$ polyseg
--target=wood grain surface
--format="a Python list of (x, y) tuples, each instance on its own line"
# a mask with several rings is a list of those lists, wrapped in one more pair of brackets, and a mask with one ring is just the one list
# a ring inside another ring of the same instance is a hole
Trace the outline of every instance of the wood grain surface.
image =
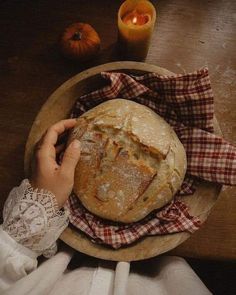
[[(0, 153), (1, 211), (8, 193), (13, 186), (18, 184), (24, 176), (23, 167), (24, 150), (27, 137), (32, 124), (39, 110), (51, 93), (65, 81), (81, 71), (97, 65), (122, 59), (116, 50), (117, 30), (116, 17), (121, 1), (102, 0), (98, 1), (67, 0), (33, 1), (1, 0), (0, 5), (1, 44), (0, 49), (0, 142)], [(166, 1), (152, 1), (157, 10), (157, 21), (146, 62), (166, 68), (177, 73), (190, 72), (207, 64), (209, 68), (215, 99), (215, 112), (225, 138), (235, 144), (236, 140), (236, 102), (235, 98), (236, 90), (235, 78), (236, 68), (235, 42), (236, 10), (235, 0), (212, 0), (204, 1), (192, 0)], [(221, 259), (236, 259), (236, 192), (235, 188), (226, 187), (222, 193), (205, 225), (187, 241), (175, 250), (175, 254), (186, 256)], [(81, 64), (68, 61), (59, 54), (57, 42), (60, 34), (66, 26), (75, 21), (89, 22), (98, 32), (102, 40), (102, 50), (98, 58), (87, 63)]]

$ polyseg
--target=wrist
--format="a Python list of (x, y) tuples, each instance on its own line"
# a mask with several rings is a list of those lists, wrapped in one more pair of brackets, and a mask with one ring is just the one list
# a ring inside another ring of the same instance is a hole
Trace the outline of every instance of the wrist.
[[(38, 192), (45, 192), (51, 195), (54, 200), (54, 203), (57, 210), (60, 210), (64, 205), (70, 194), (70, 192), (66, 193), (62, 190), (64, 189), (59, 189), (57, 184), (56, 188), (50, 187), (49, 185), (43, 182), (37, 181), (33, 179), (29, 179), (29, 184), (33, 190), (37, 193)], [(53, 186), (55, 187), (55, 185)]]

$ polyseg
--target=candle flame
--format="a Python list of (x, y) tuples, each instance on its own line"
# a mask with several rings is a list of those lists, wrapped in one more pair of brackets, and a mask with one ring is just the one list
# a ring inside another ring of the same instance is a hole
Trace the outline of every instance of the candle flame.
[(128, 13), (122, 17), (123, 22), (128, 25), (135, 25), (141, 26), (147, 23), (151, 20), (151, 16), (149, 14), (139, 13), (135, 10), (133, 11)]
[(133, 25), (134, 24), (137, 24), (137, 17), (135, 16), (132, 20)]

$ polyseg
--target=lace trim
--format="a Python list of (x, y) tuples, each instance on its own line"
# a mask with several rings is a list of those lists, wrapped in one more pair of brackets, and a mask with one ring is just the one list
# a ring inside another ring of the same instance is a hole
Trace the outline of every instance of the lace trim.
[(68, 218), (69, 213), (65, 208), (59, 210), (56, 198), (52, 193), (46, 190), (33, 189), (27, 179), (22, 181), (20, 186), (13, 189), (10, 193), (3, 210), (3, 220), (4, 218), (3, 228), (14, 240), (35, 252), (39, 255), (43, 254), (44, 256), (49, 257), (55, 254), (57, 250), (56, 241), (59, 237), (61, 233), (67, 226), (69, 222)]

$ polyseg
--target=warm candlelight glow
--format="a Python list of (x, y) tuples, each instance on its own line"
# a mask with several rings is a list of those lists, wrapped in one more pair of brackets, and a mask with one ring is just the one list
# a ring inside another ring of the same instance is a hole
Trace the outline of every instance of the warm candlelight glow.
[(123, 16), (122, 19), (123, 22), (128, 25), (136, 25), (141, 26), (145, 24), (150, 21), (151, 17), (149, 14), (139, 13), (135, 10), (133, 11), (128, 13)]
[(118, 13), (118, 20), (119, 46), (121, 54), (126, 58), (134, 60), (143, 60), (147, 55), (150, 43), (151, 38), (153, 31), (156, 18), (156, 12), (155, 8), (150, 1), (146, 0), (125, 0), (120, 7)]

